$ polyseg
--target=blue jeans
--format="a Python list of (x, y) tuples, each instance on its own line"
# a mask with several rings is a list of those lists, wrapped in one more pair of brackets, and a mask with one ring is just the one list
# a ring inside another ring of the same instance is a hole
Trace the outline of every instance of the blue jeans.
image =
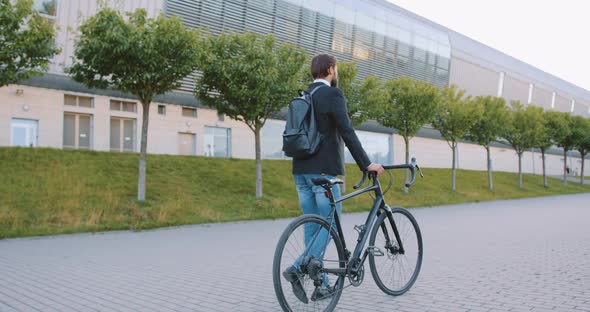
[[(330, 179), (335, 176), (316, 174), (299, 174), (294, 176), (296, 186), (301, 207), (303, 214), (317, 214), (327, 219), (331, 211), (330, 201), (325, 194), (325, 189), (312, 183), (311, 179), (322, 177)], [(322, 229), (315, 239), (315, 241), (311, 244), (319, 227), (317, 224), (304, 224), (304, 238), (306, 246), (305, 252), (306, 256), (302, 255), (295, 261), (294, 265), (299, 271), (301, 264), (306, 262), (312, 256), (321, 261), (326, 247), (331, 239), (326, 229)], [(338, 199), (341, 195), (339, 185), (333, 185), (332, 190), (334, 199)], [(329, 285), (329, 280), (327, 274), (323, 274), (323, 286)], [(338, 215), (341, 216), (342, 207), (340, 202), (336, 206)], [(331, 220), (334, 230), (336, 226), (333, 215)]]

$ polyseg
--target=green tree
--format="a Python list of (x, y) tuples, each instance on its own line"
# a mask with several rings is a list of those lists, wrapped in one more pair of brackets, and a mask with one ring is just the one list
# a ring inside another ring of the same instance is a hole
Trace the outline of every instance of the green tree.
[(489, 190), (493, 192), (492, 164), (490, 147), (492, 142), (497, 140), (501, 136), (508, 119), (508, 110), (504, 99), (499, 97), (485, 96), (479, 96), (474, 99), (474, 104), (480, 106), (483, 115), (474, 124), (466, 135), (465, 138), (471, 141), (476, 142), (486, 149), (487, 157), (487, 164), (488, 182)]
[(51, 57), (59, 52), (54, 39), (54, 31), (50, 23), (47, 19), (41, 17), (32, 7), (33, 0), (0, 0), (0, 87), (20, 81), (47, 70)]
[(572, 117), (572, 133), (574, 144), (574, 148), (580, 153), (582, 162), (581, 167), (581, 172), (580, 183), (584, 185), (584, 179), (585, 159), (590, 149), (590, 119), (587, 119), (581, 116)]
[(458, 140), (464, 137), (478, 120), (481, 118), (483, 111), (482, 107), (474, 103), (470, 97), (465, 97), (465, 90), (460, 90), (454, 85), (443, 89), (439, 98), (436, 114), (432, 122), (432, 126), (440, 132), (442, 136), (447, 142), (452, 150), (452, 191), (456, 192), (456, 153)]
[(86, 85), (91, 88), (110, 88), (134, 95), (141, 102), (143, 110), (138, 185), (138, 200), (145, 201), (146, 159), (149, 117), (149, 107), (155, 96), (165, 93), (179, 87), (179, 81), (194, 71), (200, 43), (198, 32), (186, 28), (178, 17), (168, 18), (161, 14), (156, 18), (148, 18), (144, 8), (128, 14), (127, 20), (118, 11), (108, 8), (102, 8), (97, 14), (87, 19), (79, 28), (79, 35), (75, 43), (75, 63), (67, 70), (73, 79)]
[(250, 33), (242, 34), (225, 34), (205, 40), (204, 50), (199, 59), (199, 70), (203, 72), (198, 81), (195, 92), (196, 96), (202, 100), (204, 104), (236, 120), (242, 121), (254, 132), (255, 138), (256, 170), (256, 198), (262, 198), (262, 170), (260, 132), (266, 121), (272, 113), (276, 112), (287, 106), (292, 98), (297, 95), (297, 88), (300, 84), (300, 72), (307, 57), (304, 51), (289, 44), (276, 45), (274, 36), (268, 35), (263, 37)]
[[(384, 95), (378, 98), (382, 99), (374, 104), (377, 106), (373, 109), (374, 118), (384, 126), (397, 129), (404, 140), (405, 146), (405, 161), (409, 164), (410, 144), (410, 139), (415, 136), (422, 126), (432, 121), (437, 101), (439, 91), (432, 84), (404, 77), (396, 80), (387, 81), (383, 89)], [(406, 171), (405, 181), (408, 181), (408, 172)], [(408, 192), (407, 187), (404, 192)]]
[(575, 147), (574, 143), (571, 126), (572, 120), (570, 113), (560, 112), (549, 112), (552, 116), (552, 121), (548, 130), (555, 144), (559, 147), (563, 149), (564, 160), (563, 167), (563, 181), (564, 185), (567, 185), (567, 153)]
[(543, 179), (544, 187), (548, 187), (548, 181), (546, 173), (546, 159), (545, 154), (548, 149), (555, 144), (552, 132), (552, 130), (556, 125), (559, 121), (560, 113), (553, 111), (544, 111), (543, 114), (543, 130), (540, 134), (539, 138), (535, 147), (539, 148), (541, 151), (542, 159), (542, 163)]
[(503, 134), (503, 138), (507, 140), (514, 149), (518, 157), (518, 164), (519, 180), (518, 182), (519, 188), (522, 188), (522, 156), (525, 151), (536, 146), (543, 132), (543, 109), (529, 104), (525, 109), (519, 101), (513, 101), (511, 104), (512, 109), (509, 115), (509, 121)]

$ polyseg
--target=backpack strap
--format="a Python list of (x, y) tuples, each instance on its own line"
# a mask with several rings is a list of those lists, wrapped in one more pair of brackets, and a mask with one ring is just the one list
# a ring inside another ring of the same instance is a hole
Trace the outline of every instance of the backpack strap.
[(329, 87), (323, 83), (319, 86), (318, 86), (312, 90), (309, 94), (311, 95), (309, 96), (313, 96), (314, 93), (319, 89), (323, 87)]

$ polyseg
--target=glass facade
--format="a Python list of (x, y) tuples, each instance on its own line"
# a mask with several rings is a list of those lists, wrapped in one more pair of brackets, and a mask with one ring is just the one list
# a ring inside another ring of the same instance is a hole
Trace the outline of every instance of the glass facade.
[[(377, 133), (357, 130), (356, 133), (371, 161), (384, 164), (393, 163), (392, 138), (390, 134)], [(263, 159), (291, 159), (286, 157), (282, 151), (282, 136), (285, 126), (286, 121), (274, 120), (268, 120), (263, 128), (261, 133), (262, 153)], [(345, 154), (345, 161), (348, 163), (355, 163), (354, 159), (346, 147)]]
[[(364, 131), (355, 131), (358, 137), (369, 158), (372, 162), (384, 164), (389, 164), (393, 163), (392, 146), (392, 136), (388, 134), (377, 133)], [(346, 147), (345, 156), (345, 161), (348, 163), (355, 163), (355, 161), (348, 149)]]
[(204, 137), (204, 152), (205, 156), (214, 157), (224, 157), (226, 158), (231, 157), (231, 129), (227, 128), (211, 127), (204, 127), (205, 132)]
[(267, 159), (290, 159), (289, 157), (285, 156), (282, 150), (282, 134), (285, 129), (286, 121), (274, 120), (267, 120), (264, 126), (261, 131), (261, 148), (262, 158)]
[[(191, 27), (207, 27), (213, 34), (249, 31), (261, 34), (274, 34), (279, 41), (288, 41), (305, 49), (310, 55), (325, 52), (335, 55), (340, 61), (355, 61), (359, 68), (359, 80), (370, 74), (389, 79), (407, 76), (432, 83), (440, 87), (448, 85), (451, 48), (447, 33), (418, 20), (407, 16), (393, 6), (370, 0), (343, 1), (283, 0), (168, 0), (166, 7), (166, 14), (181, 17), (185, 24)], [(189, 79), (185, 80), (181, 89), (185, 91), (194, 91)]]

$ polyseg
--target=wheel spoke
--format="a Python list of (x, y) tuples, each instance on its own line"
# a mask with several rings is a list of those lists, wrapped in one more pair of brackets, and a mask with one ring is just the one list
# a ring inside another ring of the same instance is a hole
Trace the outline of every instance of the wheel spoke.
[[(384, 251), (385, 255), (378, 257), (370, 256), (369, 260), (374, 279), (379, 287), (385, 292), (392, 295), (400, 295), (409, 289), (416, 280), (419, 269), (419, 263), (421, 263), (421, 238), (418, 237), (418, 232), (417, 225), (412, 222), (407, 211), (398, 209), (394, 209), (392, 219), (393, 225), (389, 222), (389, 218), (385, 217), (378, 219), (386, 223), (387, 233), (391, 240), (391, 245), (396, 248), (400, 247), (392, 227), (395, 227), (399, 235), (399, 239), (404, 248), (404, 254), (385, 249)], [(372, 233), (370, 244), (381, 248), (386, 246), (385, 236), (381, 228), (377, 231)], [(375, 227), (380, 227), (381, 224), (375, 224)]]
[[(301, 263), (302, 255), (319, 258), (322, 268), (343, 268), (345, 264), (344, 253), (338, 238), (332, 237), (332, 233), (328, 232), (328, 223), (314, 216), (303, 216), (293, 221), (280, 238), (275, 255), (273, 270), (273, 276), (277, 297), (283, 308), (295, 311), (323, 311), (332, 310), (339, 299), (345, 280), (334, 273), (321, 275), (327, 277), (330, 286), (335, 288), (335, 295), (324, 300), (312, 301), (311, 297), (316, 288), (315, 283), (307, 273), (302, 276), (301, 283), (308, 299), (307, 305), (300, 301), (293, 293), (292, 285), (282, 276), (283, 272), (294, 264), (298, 264), (306, 273), (308, 258)], [(322, 249), (325, 250), (322, 256)]]

